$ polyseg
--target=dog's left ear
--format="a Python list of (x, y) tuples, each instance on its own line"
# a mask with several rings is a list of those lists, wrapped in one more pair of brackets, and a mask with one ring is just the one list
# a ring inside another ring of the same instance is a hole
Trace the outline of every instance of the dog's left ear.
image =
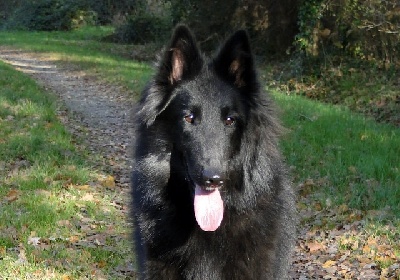
[(225, 80), (230, 82), (240, 90), (245, 90), (251, 87), (254, 91), (253, 87), (257, 87), (257, 81), (255, 69), (248, 36), (246, 31), (242, 30), (239, 30), (230, 37), (223, 46), (214, 60), (215, 71)]

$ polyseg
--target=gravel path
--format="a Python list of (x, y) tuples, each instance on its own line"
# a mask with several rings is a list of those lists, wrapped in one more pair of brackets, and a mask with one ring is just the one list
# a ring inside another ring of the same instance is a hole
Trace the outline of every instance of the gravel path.
[(126, 190), (129, 186), (131, 163), (129, 157), (133, 140), (131, 113), (132, 103), (125, 94), (117, 87), (105, 84), (79, 70), (72, 69), (66, 66), (59, 66), (47, 56), (41, 54), (2, 48), (0, 52), (0, 59), (12, 65), (18, 70), (30, 75), (47, 90), (56, 93), (69, 114), (64, 114), (65, 124), (71, 132), (78, 135), (80, 139), (84, 139), (91, 152), (99, 154), (108, 161), (112, 160), (114, 164), (110, 166), (116, 179), (117, 186), (122, 187)]

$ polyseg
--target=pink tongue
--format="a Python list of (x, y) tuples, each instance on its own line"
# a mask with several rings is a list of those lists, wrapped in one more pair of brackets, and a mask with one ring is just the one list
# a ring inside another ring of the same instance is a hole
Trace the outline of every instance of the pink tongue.
[(207, 231), (215, 231), (219, 227), (223, 217), (224, 208), (220, 193), (218, 189), (211, 191), (207, 191), (198, 186), (197, 185), (195, 189), (194, 206), (195, 216), (198, 224), (202, 230)]

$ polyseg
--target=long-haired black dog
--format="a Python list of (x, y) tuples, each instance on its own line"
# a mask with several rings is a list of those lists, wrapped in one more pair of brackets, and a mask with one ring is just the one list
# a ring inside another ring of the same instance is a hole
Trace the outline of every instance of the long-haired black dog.
[(207, 59), (200, 53), (193, 35), (187, 27), (181, 25), (177, 27), (159, 62), (156, 74), (144, 91), (136, 114), (137, 136), (134, 159), (133, 182), (133, 212), (135, 223), (135, 236), (139, 278), (144, 279), (230, 279), (286, 279), (290, 253), (294, 239), (295, 217), (294, 197), (277, 144), (280, 128), (275, 116), (272, 101), (260, 89), (246, 31), (238, 31), (229, 38), (213, 59)]

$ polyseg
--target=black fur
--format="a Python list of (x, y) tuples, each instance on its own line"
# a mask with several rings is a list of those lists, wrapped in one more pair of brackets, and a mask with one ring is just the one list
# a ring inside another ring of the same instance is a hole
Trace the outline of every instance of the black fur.
[[(157, 73), (143, 93), (136, 115), (137, 135), (134, 159), (133, 182), (133, 213), (135, 220), (135, 238), (140, 279), (280, 279), (286, 279), (289, 260), (295, 233), (295, 214), (294, 197), (278, 147), (278, 138), (280, 130), (270, 98), (260, 90), (246, 31), (238, 31), (229, 38), (213, 59), (206, 59), (200, 52), (193, 36), (187, 27), (178, 25), (159, 62)], [(196, 185), (205, 192), (216, 189), (220, 192), (224, 206), (224, 212), (221, 224), (215, 231), (203, 231), (196, 221), (193, 204)], [(213, 182), (216, 177), (219, 181)]]

